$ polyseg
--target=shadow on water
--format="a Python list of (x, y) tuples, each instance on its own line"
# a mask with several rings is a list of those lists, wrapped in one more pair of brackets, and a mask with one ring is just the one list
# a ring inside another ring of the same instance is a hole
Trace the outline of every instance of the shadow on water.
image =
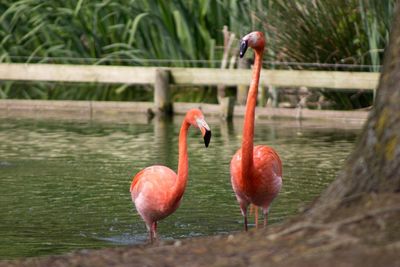
[(147, 242), (148, 242), (148, 235), (146, 234), (141, 234), (133, 235), (130, 233), (123, 233), (120, 235), (113, 236), (107, 237), (93, 237), (93, 239), (98, 240), (112, 244), (119, 245), (136, 245), (143, 244)]
[(0, 168), (7, 168), (12, 166), (13, 165), (9, 162), (5, 161), (0, 161)]
[[(0, 258), (4, 259), (61, 253), (77, 249), (144, 243), (147, 239), (147, 232), (130, 199), (129, 188), (133, 176), (140, 170), (148, 165), (161, 164), (177, 170), (178, 137), (182, 116), (168, 120), (154, 118), (150, 123), (145, 120), (126, 120), (120, 123), (113, 121), (24, 120), (0, 119), (0, 178), (2, 185), (0, 189), (0, 238)], [(208, 121), (213, 133), (210, 145), (207, 150), (197, 129), (191, 129), (188, 134), (189, 152), (189, 182), (180, 208), (172, 215), (159, 223), (159, 233), (162, 239), (170, 239), (228, 233), (242, 230), (242, 219), (230, 184), (229, 165), (231, 157), (241, 145), (242, 119), (227, 123), (211, 117)], [(318, 195), (334, 178), (353, 146), (361, 127), (330, 125), (311, 122), (299, 123), (291, 121), (256, 121), (255, 144), (267, 144), (275, 148), (280, 155), (284, 165), (284, 187), (271, 208), (270, 223), (278, 223), (292, 215)]]

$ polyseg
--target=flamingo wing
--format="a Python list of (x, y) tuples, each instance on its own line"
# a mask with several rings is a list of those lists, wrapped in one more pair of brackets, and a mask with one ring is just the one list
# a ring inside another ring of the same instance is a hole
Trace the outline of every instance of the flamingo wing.
[(282, 184), (282, 164), (280, 159), (278, 155), (275, 150), (270, 147), (262, 145), (254, 147), (254, 178), (257, 184), (257, 188), (256, 193), (252, 199), (254, 204), (261, 206), (268, 206), (272, 201), (278, 194), (281, 188)]
[(269, 202), (279, 193), (282, 183), (282, 165), (279, 157), (275, 150), (270, 147), (262, 145), (254, 147), (253, 155), (254, 161), (254, 172), (252, 178), (251, 189), (244, 179), (250, 179), (250, 177), (242, 177), (242, 166), (241, 164), (242, 150), (240, 149), (235, 153), (231, 161), (230, 167), (231, 175), (231, 181), (233, 189), (237, 197), (239, 202), (248, 203), (253, 203), (259, 206), (264, 206), (263, 203)]
[(155, 165), (155, 166), (148, 167), (139, 172), (133, 179), (130, 189), (132, 200), (135, 204), (136, 208), (141, 216), (148, 221), (158, 221), (174, 212), (179, 205), (180, 198), (176, 200), (171, 191), (177, 179), (176, 173), (172, 170), (164, 166)]

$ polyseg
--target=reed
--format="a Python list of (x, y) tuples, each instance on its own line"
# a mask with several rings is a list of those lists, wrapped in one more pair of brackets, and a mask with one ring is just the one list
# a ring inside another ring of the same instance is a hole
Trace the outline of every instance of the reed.
[[(252, 30), (264, 28), (269, 39), (267, 59), (274, 61), (314, 62), (327, 63), (368, 64), (375, 65), (370, 70), (377, 71), (382, 60), (384, 47), (388, 40), (389, 28), (395, 0), (340, 0), (336, 1), (324, 0), (313, 1), (307, 0), (288, 1), (278, 0), (246, 0), (242, 1), (220, 0), (150, 0), (90, 1), (76, 0), (54, 1), (28, 0), (1, 0), (0, 5), (0, 62), (10, 62), (94, 64), (189, 67), (218, 67), (217, 63), (222, 57), (223, 36), (221, 32), (225, 24), (238, 37)], [(150, 88), (142, 87), (131, 90), (131, 86), (100, 85), (90, 84), (80, 85), (41, 83), (30, 84), (3, 82), (0, 86), (0, 98), (80, 99), (115, 100), (149, 100), (153, 97)], [(173, 90), (174, 99), (216, 102), (216, 90), (209, 88), (187, 91), (178, 88)], [(346, 108), (352, 107), (347, 100), (340, 103), (340, 97), (355, 97), (339, 95), (332, 98)], [(372, 101), (370, 95), (361, 93), (361, 106)], [(331, 93), (324, 92), (328, 97)]]
[[(229, 19), (226, 3), (231, 1), (181, 1), (143, 0), (133, 1), (129, 0), (115, 1), (75, 1), (5, 0), (0, 3), (0, 62), (40, 62), (86, 64), (142, 65), (155, 65), (188, 67), (196, 64), (189, 60), (204, 60), (207, 66), (213, 65), (215, 57), (220, 56), (215, 52), (216, 44), (222, 40), (220, 32)], [(74, 85), (40, 83), (27, 87), (24, 83), (3, 83), (0, 87), (0, 98), (42, 98), (121, 100), (138, 100), (144, 97), (151, 100), (151, 91), (146, 89), (136, 92), (128, 86), (114, 86), (80, 85), (78, 89)], [(156, 61), (146, 61), (151, 58)]]
[[(388, 41), (389, 34), (395, 0), (340, 0), (336, 1), (324, 0), (313, 1), (305, 0), (290, 1), (272, 0), (270, 4), (270, 12), (260, 17), (268, 33), (273, 37), (270, 46), (269, 60), (296, 62), (308, 62), (359, 65), (370, 65), (368, 71), (379, 71), (383, 58), (384, 49)], [(344, 109), (358, 108), (371, 105), (373, 100), (372, 93), (358, 91), (353, 94), (327, 91), (321, 88), (322, 93), (337, 104), (337, 108)], [(291, 68), (301, 69), (305, 67), (293, 64)], [(332, 70), (341, 70), (344, 68), (333, 66)], [(357, 71), (357, 67), (351, 69)]]

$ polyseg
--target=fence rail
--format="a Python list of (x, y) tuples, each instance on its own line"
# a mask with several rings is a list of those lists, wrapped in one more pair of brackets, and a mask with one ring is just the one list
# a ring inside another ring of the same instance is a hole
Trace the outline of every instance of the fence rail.
[[(110, 83), (131, 84), (145, 84), (154, 85), (155, 90), (154, 99), (155, 107), (160, 111), (166, 111), (171, 110), (168, 89), (170, 84), (179, 85), (226, 85), (230, 86), (243, 85), (248, 85), (251, 78), (251, 70), (235, 69), (185, 68), (147, 67), (112, 66), (80, 65), (45, 64), (0, 63), (0, 80), (15, 81), (43, 81), (66, 82)], [(262, 70), (260, 80), (261, 86), (273, 86), (279, 88), (291, 87), (328, 88), (335, 90), (353, 90), (357, 89), (374, 90), (378, 87), (379, 73), (363, 72), (319, 71), (285, 70)]]
[[(233, 69), (187, 68), (132, 67), (122, 66), (67, 65), (55, 64), (42, 64), (2, 63), (0, 66), (0, 80), (29, 81), (46, 81), (79, 82), (114, 83), (137, 84), (155, 84), (156, 69), (163, 69), (169, 71), (171, 75), (171, 82), (180, 85), (217, 85), (221, 84), (230, 85), (244, 85), (248, 84), (251, 77), (251, 70)], [(263, 85), (269, 85), (279, 87), (298, 87), (302, 86), (314, 88), (349, 89), (361, 89), (374, 90), (378, 83), (379, 73), (363, 72), (319, 71), (283, 70), (263, 70), (260, 77), (260, 83)]]

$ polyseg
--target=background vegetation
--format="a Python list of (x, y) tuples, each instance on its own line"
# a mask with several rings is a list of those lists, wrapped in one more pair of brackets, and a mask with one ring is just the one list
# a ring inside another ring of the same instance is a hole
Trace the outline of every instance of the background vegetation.
[[(379, 71), (384, 49), (387, 42), (395, 0), (300, 0), (294, 1), (272, 0), (248, 0), (242, 1), (220, 0), (149, 0), (91, 1), (77, 0), (55, 1), (29, 0), (3, 0), (0, 4), (0, 62), (24, 62), (155, 66), (190, 66), (218, 67), (222, 56), (223, 37), (222, 28), (226, 24), (230, 31), (240, 36), (254, 29), (264, 29), (269, 39), (266, 68), (320, 68), (323, 62), (325, 68)], [(0, 85), (0, 98), (81, 99), (112, 100), (150, 100), (153, 92), (144, 87), (133, 90), (130, 86), (89, 85), (42, 83), (29, 84), (5, 82)], [(360, 92), (350, 95), (323, 91), (325, 95), (339, 103), (342, 109), (370, 105), (373, 95)], [(212, 88), (202, 88), (183, 93), (178, 89), (175, 98), (179, 100), (216, 102), (216, 90)], [(319, 64), (297, 64), (306, 62)]]
[[(273, 60), (284, 62), (297, 62), (320, 63), (325, 64), (325, 69), (336, 70), (365, 71), (380, 71), (380, 66), (382, 62), (384, 49), (389, 39), (389, 33), (395, 1), (391, 0), (339, 0), (335, 1), (325, 0), (309, 1), (311, 0), (281, 1), (273, 1), (270, 9), (274, 11), (266, 18), (264, 26), (271, 35), (270, 42)], [(339, 108), (358, 108), (371, 105), (373, 98), (372, 93), (367, 93), (360, 91), (349, 93), (339, 93), (327, 90), (321, 90), (326, 97), (335, 101)], [(298, 69), (307, 68), (316, 69), (320, 68), (320, 64), (294, 64), (288, 65), (280, 65)], [(262, 17), (262, 11), (259, 16)]]

